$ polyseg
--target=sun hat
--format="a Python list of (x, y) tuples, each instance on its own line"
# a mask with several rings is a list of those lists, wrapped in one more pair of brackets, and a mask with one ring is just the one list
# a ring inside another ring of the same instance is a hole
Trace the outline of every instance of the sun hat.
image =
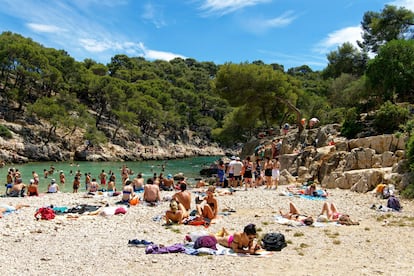
[(51, 183), (53, 184), (57, 182), (56, 181), (55, 179), (51, 179)]

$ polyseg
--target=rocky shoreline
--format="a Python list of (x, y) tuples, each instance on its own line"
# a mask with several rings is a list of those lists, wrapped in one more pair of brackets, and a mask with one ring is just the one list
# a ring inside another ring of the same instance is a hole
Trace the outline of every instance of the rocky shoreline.
[(9, 164), (14, 164), (41, 161), (67, 161), (71, 160), (76, 161), (128, 161), (159, 160), (176, 159), (200, 156), (217, 156), (235, 153), (238, 150), (225, 149), (221, 147), (216, 143), (207, 142), (192, 134), (187, 133), (183, 134), (184, 139), (173, 141), (162, 135), (155, 137), (144, 137), (145, 144), (138, 140), (128, 139), (118, 141), (118, 144), (108, 142), (98, 146), (91, 145), (81, 139), (82, 134), (77, 132), (69, 136), (58, 132), (54, 139), (45, 141), (41, 130), (36, 129), (36, 126), (27, 124), (10, 123), (3, 120), (2, 124), (8, 127), (12, 133), (12, 138), (8, 139), (0, 137), (0, 161)]

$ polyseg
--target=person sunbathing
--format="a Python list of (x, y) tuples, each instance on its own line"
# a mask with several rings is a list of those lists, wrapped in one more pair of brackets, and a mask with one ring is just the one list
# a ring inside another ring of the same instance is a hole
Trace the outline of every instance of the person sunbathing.
[(135, 195), (133, 187), (131, 184), (132, 184), (132, 181), (128, 180), (127, 180), (124, 187), (123, 186), (122, 197), (121, 201), (127, 203), (133, 198), (135, 197)]
[(326, 215), (327, 220), (330, 221), (334, 221), (344, 225), (359, 225), (359, 222), (355, 222), (350, 219), (349, 215), (340, 213), (334, 203), (330, 203), (324, 202), (321, 212), (318, 219)]
[[(215, 219), (218, 213), (218, 203), (215, 197), (214, 196), (215, 188), (214, 186), (210, 186), (207, 191), (207, 196), (203, 199), (199, 199), (197, 203), (196, 207), (198, 214), (204, 218), (211, 219), (209, 220)], [(205, 200), (205, 204), (201, 204), (204, 202)]]
[(148, 180), (147, 178), (147, 184), (144, 185), (144, 189), (143, 200), (151, 205), (158, 205), (159, 201), (161, 200), (159, 186), (155, 184), (154, 183), (153, 179), (149, 178)]
[(236, 253), (255, 254), (260, 248), (259, 244), (254, 244), (254, 241), (257, 237), (257, 233), (255, 224), (249, 224), (244, 227), (243, 232), (237, 232), (231, 235), (223, 228), (218, 235), (215, 235), (217, 242), (221, 245), (225, 247), (230, 248)]
[(182, 204), (180, 204), (175, 200), (173, 198), (170, 203), (170, 210), (167, 210), (165, 216), (166, 224), (169, 225), (172, 223), (170, 222), (175, 223), (182, 224), (183, 216), (184, 213), (182, 209), (180, 209), (180, 205), (183, 208)]
[(31, 205), (19, 204), (15, 206), (15, 207), (11, 205), (0, 205), (0, 218), (1, 218), (6, 214), (14, 212), (24, 207), (28, 207)]
[(184, 218), (188, 217), (189, 216), (189, 212), (191, 208), (191, 194), (187, 189), (187, 184), (185, 183), (181, 183), (180, 186), (180, 191), (175, 193), (172, 197), (178, 204), (179, 210), (182, 210), (183, 214), (182, 214)]
[(312, 225), (314, 221), (312, 217), (313, 216), (304, 215), (300, 213), (298, 209), (294, 204), (295, 203), (290, 202), (289, 205), (289, 212), (285, 213), (284, 214), (280, 208), (279, 211), (279, 212), (281, 216), (287, 219), (292, 220), (299, 221), (306, 225)]

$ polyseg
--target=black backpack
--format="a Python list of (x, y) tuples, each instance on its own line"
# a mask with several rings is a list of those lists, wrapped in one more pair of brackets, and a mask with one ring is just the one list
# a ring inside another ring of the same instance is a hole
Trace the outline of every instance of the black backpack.
[(265, 250), (270, 251), (281, 251), (285, 246), (286, 248), (287, 244), (285, 241), (285, 238), (283, 234), (279, 233), (267, 233), (262, 239), (262, 246)]

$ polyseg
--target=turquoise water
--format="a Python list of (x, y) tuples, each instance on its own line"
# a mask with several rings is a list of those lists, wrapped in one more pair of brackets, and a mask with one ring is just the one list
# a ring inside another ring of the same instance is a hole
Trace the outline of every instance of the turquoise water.
[[(97, 179), (103, 169), (107, 173), (111, 170), (116, 174), (116, 186), (119, 190), (121, 186), (121, 177), (120, 170), (123, 165), (128, 166), (134, 173), (133, 178), (141, 171), (145, 179), (152, 177), (154, 173), (158, 174), (162, 172), (162, 166), (164, 165), (165, 169), (163, 173), (165, 177), (170, 173), (173, 175), (182, 172), (188, 179), (188, 183), (195, 183), (195, 178), (200, 177), (199, 172), (204, 165), (209, 165), (220, 158), (220, 156), (208, 156), (206, 157), (198, 157), (172, 160), (125, 162), (77, 162), (72, 164), (69, 162), (40, 162), (17, 165), (7, 165), (0, 169), (0, 177), (4, 177), (1, 183), (5, 184), (8, 168), (12, 167), (18, 169), (22, 174), (23, 183), (28, 184), (32, 176), (32, 170), (38, 174), (40, 179), (39, 192), (43, 193), (47, 191), (47, 186), (54, 177), (59, 184), (59, 171), (62, 170), (66, 177), (66, 185), (60, 185), (60, 190), (64, 192), (72, 192), (72, 185), (75, 174), (79, 169), (82, 175), (80, 192), (85, 190), (84, 179), (84, 174), (90, 172), (92, 177)], [(44, 169), (48, 170), (52, 166), (56, 167), (53, 175), (49, 175), (45, 180), (43, 174)]]

